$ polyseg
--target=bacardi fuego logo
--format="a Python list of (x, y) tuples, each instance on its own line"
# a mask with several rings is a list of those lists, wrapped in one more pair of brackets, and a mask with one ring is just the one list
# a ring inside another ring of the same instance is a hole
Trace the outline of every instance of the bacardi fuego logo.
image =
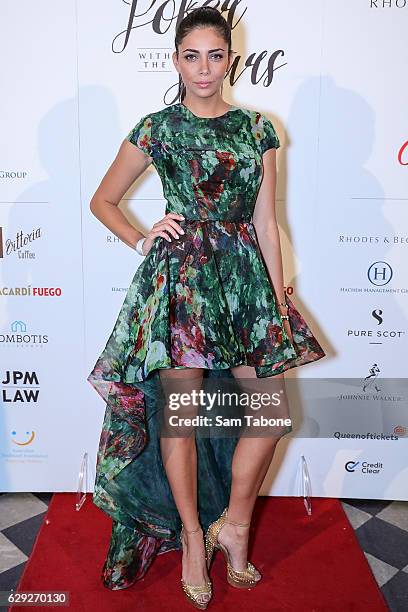
[(58, 287), (31, 287), (31, 285), (28, 285), (24, 287), (14, 287), (0, 286), (0, 296), (9, 297), (7, 296), (28, 297), (60, 297), (62, 294), (62, 289)]
[(0, 333), (0, 347), (41, 347), (49, 343), (49, 339), (48, 334), (36, 333), (29, 329), (26, 323), (20, 320), (16, 320), (11, 323), (9, 332), (4, 332)]
[(6, 238), (4, 228), (0, 226), (0, 258), (4, 258), (5, 256), (16, 255), (18, 259), (35, 259), (35, 253), (29, 248), (32, 242), (42, 237), (41, 228), (35, 228), (28, 232), (23, 232), (23, 230), (19, 230), (13, 238)]
[(2, 387), (1, 392), (1, 399), (4, 404), (11, 403), (35, 403), (38, 401), (39, 391), (39, 382), (38, 377), (35, 371), (25, 371), (5, 370), (1, 383)]

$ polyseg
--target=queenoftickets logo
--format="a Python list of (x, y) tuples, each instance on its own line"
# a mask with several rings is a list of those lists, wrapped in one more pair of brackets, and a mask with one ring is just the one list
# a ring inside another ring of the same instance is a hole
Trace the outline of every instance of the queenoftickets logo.
[(62, 294), (62, 289), (59, 287), (33, 287), (30, 285), (23, 287), (8, 287), (6, 286), (0, 287), (0, 296), (5, 297), (60, 297)]
[(394, 428), (393, 434), (386, 434), (382, 432), (369, 432), (365, 433), (353, 432), (347, 432), (335, 431), (332, 436), (338, 440), (346, 439), (371, 440), (385, 440), (398, 441), (399, 437), (395, 430), (398, 428)]

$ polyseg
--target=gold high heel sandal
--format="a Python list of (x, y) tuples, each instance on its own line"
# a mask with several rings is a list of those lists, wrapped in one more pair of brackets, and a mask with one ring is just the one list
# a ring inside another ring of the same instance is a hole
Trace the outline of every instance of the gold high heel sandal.
[[(186, 583), (182, 578), (181, 580), (182, 586), (184, 594), (186, 598), (192, 605), (201, 610), (205, 610), (210, 602), (212, 595), (212, 585), (211, 581), (207, 581), (204, 585), (193, 585)], [(187, 531), (182, 522), (182, 529), (181, 527), (180, 538), (183, 545), (183, 540), (184, 532), (188, 534), (190, 533), (194, 533), (200, 530), (202, 528), (200, 526), (194, 530)], [(205, 602), (199, 602), (200, 595), (204, 594), (209, 594), (209, 599)]]
[(253, 564), (248, 561), (246, 570), (240, 571), (235, 570), (232, 566), (228, 550), (225, 546), (218, 541), (218, 535), (224, 524), (228, 523), (239, 526), (249, 527), (250, 523), (244, 524), (237, 523), (227, 520), (227, 509), (226, 507), (220, 517), (209, 526), (205, 537), (205, 541), (207, 561), (207, 569), (209, 570), (213, 556), (214, 550), (218, 549), (223, 552), (227, 565), (227, 580), (230, 585), (237, 588), (251, 588), (257, 585), (261, 578), (256, 578), (256, 572), (258, 571)]

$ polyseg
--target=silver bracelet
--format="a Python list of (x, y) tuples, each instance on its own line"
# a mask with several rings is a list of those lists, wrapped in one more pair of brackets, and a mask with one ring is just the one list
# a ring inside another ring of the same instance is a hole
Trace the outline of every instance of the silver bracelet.
[(289, 316), (287, 315), (281, 315), (281, 319), (284, 319), (289, 320)]
[(144, 236), (138, 240), (136, 244), (135, 249), (140, 255), (145, 256), (144, 252), (143, 254), (142, 248), (143, 244), (139, 247), (140, 243), (146, 239), (146, 237)]

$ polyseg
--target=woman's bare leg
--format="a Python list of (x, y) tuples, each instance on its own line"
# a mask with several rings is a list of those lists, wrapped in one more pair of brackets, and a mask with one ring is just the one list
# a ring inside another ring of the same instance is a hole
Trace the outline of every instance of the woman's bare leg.
[[(266, 437), (241, 437), (236, 446), (232, 463), (232, 482), (228, 510), (228, 517), (231, 521), (245, 524), (250, 523), (255, 503), (261, 486), (272, 460), (279, 437), (273, 435)], [(226, 524), (219, 533), (218, 540), (228, 548), (234, 569), (241, 571), (246, 570), (249, 528)], [(243, 365), (230, 369), (236, 378), (253, 379), (257, 378), (254, 367)], [(283, 379), (284, 374), (274, 375), (274, 379)]]
[[(194, 429), (192, 428), (189, 436), (187, 431), (179, 432), (181, 437), (160, 437), (160, 444), (163, 463), (176, 505), (185, 530), (183, 546), (182, 569), (182, 578), (189, 584), (204, 584), (208, 579), (208, 575), (205, 562), (205, 551), (203, 533), (201, 528), (195, 533), (187, 534), (186, 531), (195, 530), (199, 525), (197, 503), (197, 456)], [(190, 393), (194, 390), (200, 391), (204, 371), (200, 368), (177, 369), (171, 368), (160, 370), (160, 377), (167, 399), (170, 393)], [(176, 411), (168, 411), (168, 404), (164, 411), (164, 422), (169, 414), (173, 415), (193, 417), (198, 411), (197, 406), (184, 406)], [(209, 599), (204, 594), (200, 600), (204, 603)]]

